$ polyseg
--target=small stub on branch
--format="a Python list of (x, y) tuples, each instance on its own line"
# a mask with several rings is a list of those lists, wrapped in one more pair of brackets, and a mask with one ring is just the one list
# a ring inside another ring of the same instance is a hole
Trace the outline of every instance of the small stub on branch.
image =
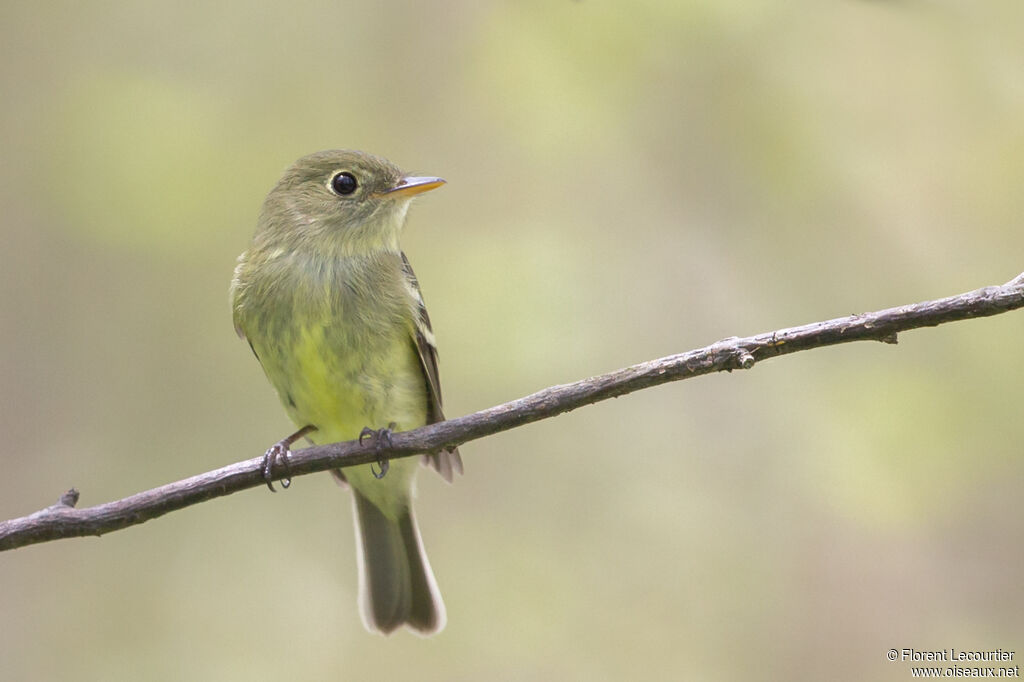
[(56, 503), (31, 514), (28, 518), (35, 518), (51, 516), (67, 512), (74, 509), (79, 499), (79, 492), (74, 488), (72, 488), (62, 494)]
[(749, 369), (755, 365), (755, 357), (749, 351), (741, 351), (737, 356), (737, 364), (740, 369)]
[(74, 508), (79, 500), (80, 493), (74, 488), (72, 488), (62, 494), (57, 503), (54, 507), (65, 507)]

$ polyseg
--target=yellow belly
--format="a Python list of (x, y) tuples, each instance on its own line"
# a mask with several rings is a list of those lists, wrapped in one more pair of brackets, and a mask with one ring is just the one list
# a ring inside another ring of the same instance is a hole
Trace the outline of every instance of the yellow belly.
[[(373, 338), (371, 343), (359, 343), (337, 328), (320, 325), (296, 325), (284, 338), (251, 340), (269, 379), (276, 389), (290, 417), (298, 428), (311, 424), (317, 429), (307, 437), (319, 444), (357, 439), (365, 427), (375, 430), (395, 424), (395, 432), (424, 426), (427, 416), (427, 400), (425, 380), (411, 337), (399, 330)], [(369, 465), (347, 468), (345, 473), (347, 480), (386, 513), (408, 505), (416, 462), (413, 457), (392, 462), (388, 475), (379, 480), (372, 476)]]

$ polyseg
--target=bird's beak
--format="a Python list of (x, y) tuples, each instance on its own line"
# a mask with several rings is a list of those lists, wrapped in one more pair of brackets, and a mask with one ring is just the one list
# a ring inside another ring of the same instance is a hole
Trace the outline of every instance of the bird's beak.
[(384, 192), (384, 194), (400, 194), (404, 196), (411, 196), (435, 189), (446, 183), (444, 179), (437, 177), (423, 177), (409, 176), (401, 179), (396, 186)]

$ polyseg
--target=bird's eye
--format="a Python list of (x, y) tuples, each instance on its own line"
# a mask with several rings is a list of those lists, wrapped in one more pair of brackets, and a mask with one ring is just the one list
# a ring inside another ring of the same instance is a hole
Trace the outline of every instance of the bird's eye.
[(341, 172), (334, 175), (331, 180), (330, 185), (333, 191), (339, 195), (345, 196), (354, 193), (358, 186), (356, 178), (350, 172)]

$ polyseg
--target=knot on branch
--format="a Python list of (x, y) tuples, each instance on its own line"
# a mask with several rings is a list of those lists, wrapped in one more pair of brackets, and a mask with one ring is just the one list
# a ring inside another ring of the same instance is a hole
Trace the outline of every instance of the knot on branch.
[(707, 349), (714, 352), (714, 364), (720, 368), (730, 372), (734, 369), (749, 369), (754, 366), (756, 360), (752, 352), (742, 345), (745, 340), (735, 336), (723, 339)]

